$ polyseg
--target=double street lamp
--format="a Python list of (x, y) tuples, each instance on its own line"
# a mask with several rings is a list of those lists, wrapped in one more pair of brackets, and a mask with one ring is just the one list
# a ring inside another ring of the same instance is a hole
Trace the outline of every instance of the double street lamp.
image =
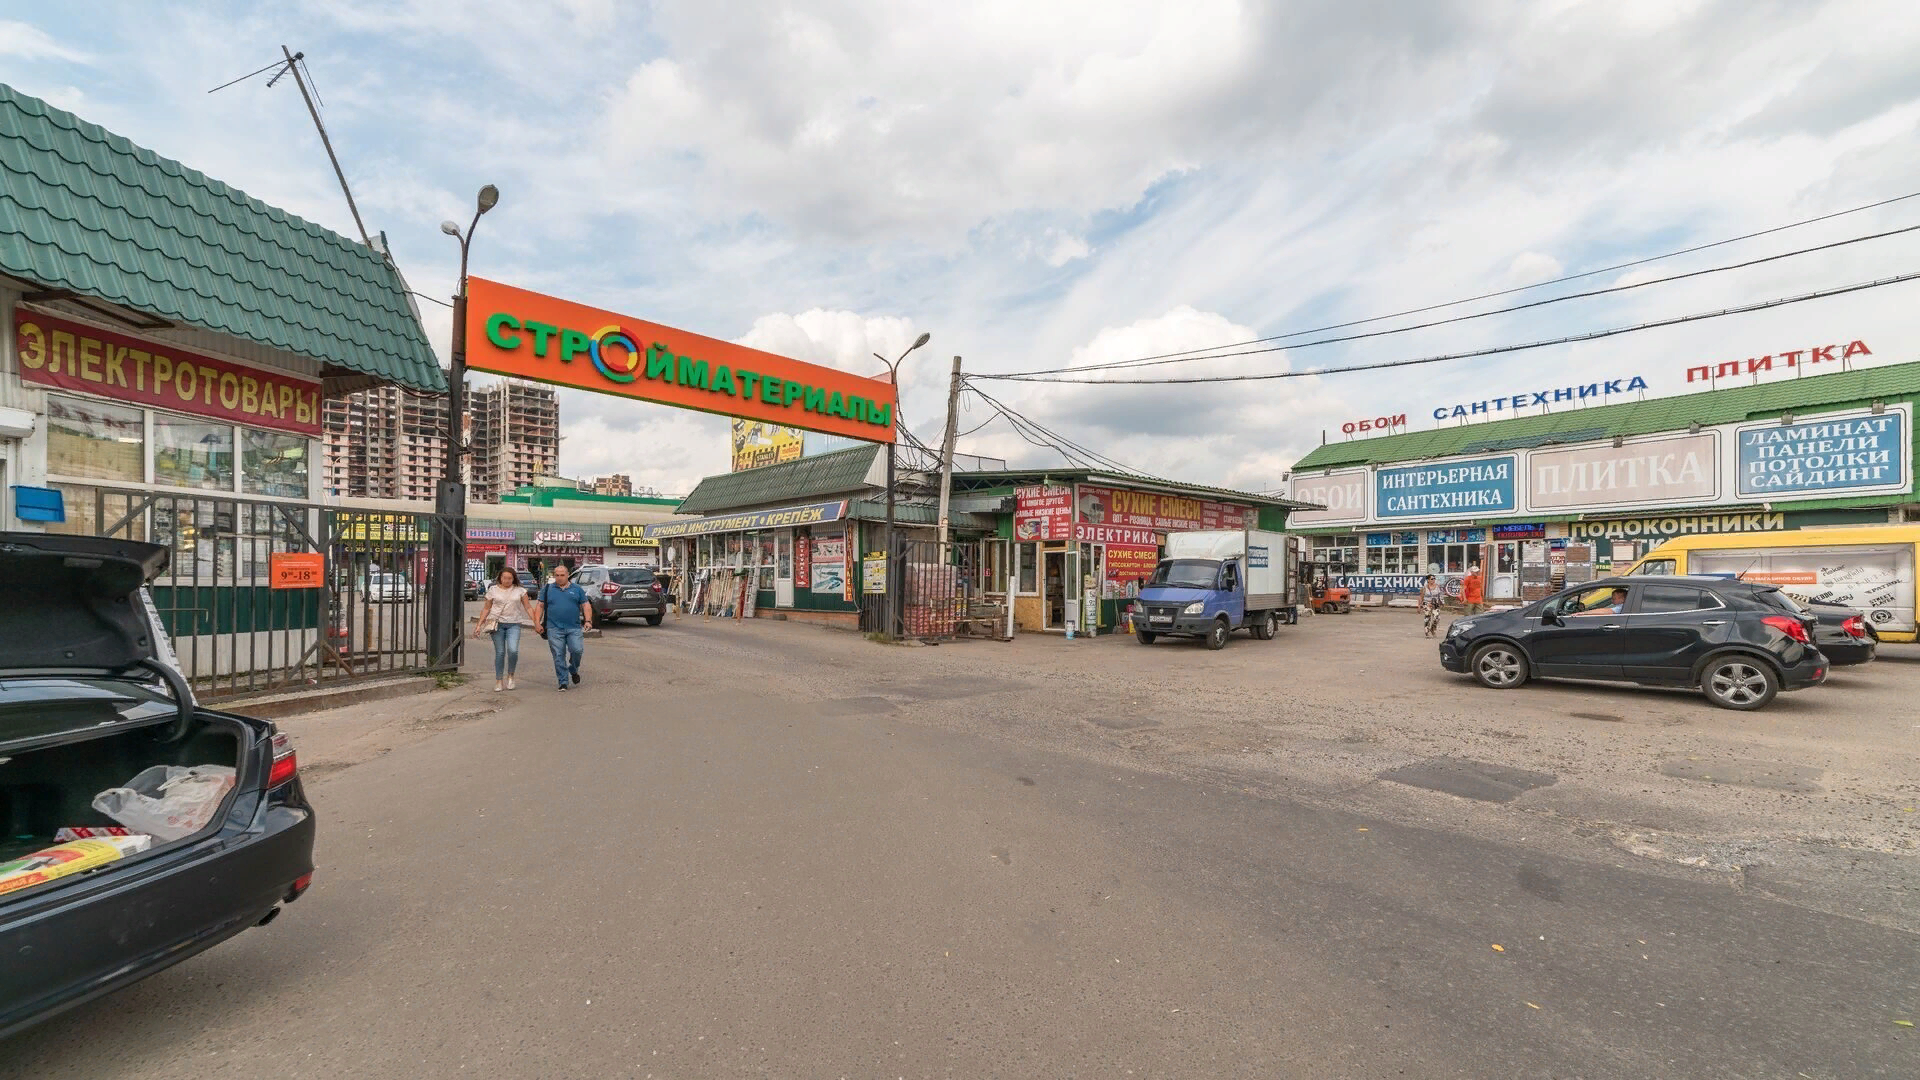
[(445, 459), (436, 501), (435, 554), (431, 592), (433, 599), (429, 631), (430, 666), (436, 668), (458, 667), (464, 634), (463, 596), (466, 492), (460, 462), (464, 446), (467, 276), (470, 242), (479, 218), (495, 206), (500, 196), (497, 187), (489, 183), (478, 191), (475, 214), (464, 231), (451, 219), (440, 224), (441, 231), (455, 238), (460, 246), (460, 269), (453, 307)]
[(899, 366), (910, 353), (926, 345), (930, 339), (930, 333), (924, 332), (895, 359), (890, 361), (883, 355), (876, 352), (872, 354), (887, 367), (890, 383), (894, 392), (894, 437), (886, 443), (887, 466), (886, 485), (886, 525), (888, 633), (897, 635), (894, 598), (902, 594), (897, 584), (900, 573), (896, 537), (896, 443), (900, 426), (899, 417), (900, 404), (897, 375)]

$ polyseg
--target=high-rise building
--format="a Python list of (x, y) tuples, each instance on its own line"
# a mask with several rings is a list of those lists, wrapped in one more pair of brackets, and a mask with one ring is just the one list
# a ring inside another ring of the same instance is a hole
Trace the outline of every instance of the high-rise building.
[(469, 419), (471, 423), (469, 501), (490, 502), (558, 471), (558, 407), (554, 389), (542, 385), (506, 380), (473, 392), (469, 397)]
[(591, 492), (598, 495), (632, 497), (634, 493), (632, 479), (626, 474), (612, 474), (614, 475), (595, 478), (591, 484)]
[(389, 386), (360, 391), (343, 398), (326, 400), (323, 412), (324, 436), (323, 489), (329, 496), (400, 499), (432, 502), (445, 465), (447, 401), (444, 396), (418, 393), (398, 387)]
[[(326, 401), (324, 409), (324, 441), (323, 488), (329, 496), (433, 501), (445, 465), (446, 398), (393, 387), (381, 387)], [(558, 470), (558, 404), (552, 388), (505, 382), (470, 392), (465, 432), (470, 451), (466, 469), (470, 502), (497, 502), (499, 497)]]

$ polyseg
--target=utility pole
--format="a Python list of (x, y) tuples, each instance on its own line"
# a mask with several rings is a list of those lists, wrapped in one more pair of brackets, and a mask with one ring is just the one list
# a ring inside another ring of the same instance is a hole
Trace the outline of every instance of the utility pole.
[(958, 401), (962, 386), (962, 357), (957, 355), (953, 357), (945, 427), (942, 440), (940, 465), (941, 473), (938, 512), (938, 538), (940, 554), (945, 558), (949, 537), (949, 512), (952, 478), (952, 470), (956, 436)]
[(301, 93), (332, 164), (353, 218), (366, 246), (372, 248), (371, 239), (358, 211), (345, 176), (317, 110), (315, 103), (301, 74), (298, 62), (303, 59), (305, 53), (295, 54), (287, 47), (283, 45), (286, 67), (292, 74)]

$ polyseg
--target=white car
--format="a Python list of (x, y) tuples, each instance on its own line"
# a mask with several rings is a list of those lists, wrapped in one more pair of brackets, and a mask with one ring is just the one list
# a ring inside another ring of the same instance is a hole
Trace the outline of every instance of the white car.
[(370, 603), (411, 602), (415, 596), (412, 582), (403, 574), (377, 571), (369, 574), (366, 587), (366, 598)]

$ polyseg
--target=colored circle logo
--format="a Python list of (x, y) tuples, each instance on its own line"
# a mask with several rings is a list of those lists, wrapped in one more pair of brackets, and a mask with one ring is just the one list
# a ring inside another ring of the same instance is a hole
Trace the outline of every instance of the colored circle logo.
[[(609, 325), (591, 334), (590, 356), (598, 371), (607, 379), (619, 383), (630, 383), (636, 380), (642, 357), (635, 341), (617, 325)], [(617, 345), (625, 350), (624, 360), (609, 361), (609, 345)]]

